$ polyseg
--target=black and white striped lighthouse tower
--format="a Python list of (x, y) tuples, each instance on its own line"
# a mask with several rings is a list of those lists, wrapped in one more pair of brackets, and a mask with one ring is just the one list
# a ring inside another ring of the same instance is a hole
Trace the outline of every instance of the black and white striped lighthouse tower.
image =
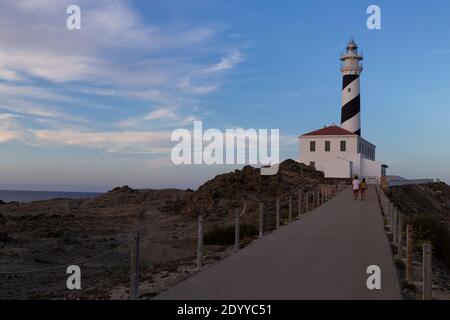
[(360, 105), (360, 75), (363, 69), (362, 65), (359, 62), (364, 59), (358, 52), (358, 46), (352, 39), (347, 46), (346, 53), (341, 56), (342, 65), (341, 70), (343, 77), (342, 107), (341, 116), (341, 127), (360, 136), (361, 136)]

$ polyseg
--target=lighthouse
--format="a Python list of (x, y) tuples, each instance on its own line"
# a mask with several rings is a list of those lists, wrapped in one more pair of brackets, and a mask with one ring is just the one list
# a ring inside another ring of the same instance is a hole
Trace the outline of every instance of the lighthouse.
[(342, 97), (341, 124), (342, 128), (361, 136), (360, 106), (361, 102), (360, 95), (360, 75), (363, 69), (363, 68), (360, 62), (364, 58), (358, 52), (358, 47), (354, 40), (351, 40), (346, 47), (346, 52), (342, 55), (340, 59), (342, 62), (341, 72), (343, 76)]
[(360, 91), (360, 75), (363, 69), (361, 62), (364, 58), (358, 52), (358, 47), (353, 39), (347, 44), (346, 51), (340, 58), (342, 62), (341, 71), (343, 76), (342, 95), (341, 126), (333, 125), (324, 127), (299, 136), (300, 157), (299, 162), (312, 166), (323, 172), (326, 178), (350, 178), (356, 175), (365, 179), (370, 183), (380, 182), (381, 177), (386, 173), (382, 163), (376, 161), (376, 146), (361, 136)]

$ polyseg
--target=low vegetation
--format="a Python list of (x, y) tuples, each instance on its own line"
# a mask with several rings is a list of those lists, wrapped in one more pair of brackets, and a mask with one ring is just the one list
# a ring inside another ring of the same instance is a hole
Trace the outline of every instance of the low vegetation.
[(423, 243), (429, 242), (433, 245), (434, 251), (435, 256), (450, 266), (450, 236), (448, 231), (445, 225), (444, 225), (435, 217), (427, 215), (420, 215), (413, 218), (412, 222), (414, 226), (414, 237), (416, 245), (419, 249), (421, 248)]
[(428, 242), (432, 244), (434, 249), (434, 256), (444, 263), (450, 270), (450, 187), (444, 183), (440, 182), (438, 183), (432, 183), (424, 185), (409, 185), (389, 188), (389, 196), (399, 210), (405, 215), (407, 222), (414, 224), (414, 239), (416, 248), (420, 253), (423, 243)]
[[(233, 245), (235, 241), (235, 225), (226, 225), (224, 226), (216, 224), (205, 234), (204, 241), (205, 245)], [(240, 224), (240, 239), (244, 240), (249, 238), (253, 238), (257, 236), (258, 232), (257, 228), (255, 226), (248, 224)]]

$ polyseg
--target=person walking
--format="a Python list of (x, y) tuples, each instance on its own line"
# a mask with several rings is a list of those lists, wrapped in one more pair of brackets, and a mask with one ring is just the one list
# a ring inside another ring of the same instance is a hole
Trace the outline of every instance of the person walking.
[(358, 180), (358, 176), (355, 176), (353, 182), (352, 181), (354, 196), (354, 200), (358, 200), (358, 197), (360, 189), (360, 181)]
[(360, 184), (361, 200), (365, 200), (366, 192), (367, 188), (367, 184), (365, 178), (363, 178), (361, 184)]

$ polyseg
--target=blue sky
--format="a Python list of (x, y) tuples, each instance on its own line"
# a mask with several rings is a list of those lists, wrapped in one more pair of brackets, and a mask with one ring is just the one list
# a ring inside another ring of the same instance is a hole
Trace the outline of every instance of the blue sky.
[[(377, 145), (377, 159), (390, 165), (390, 173), (412, 178), (439, 178), (450, 182), (449, 102), (450, 98), (450, 3), (446, 1), (324, 1), (126, 1), (0, 0), (0, 189), (103, 191), (118, 185), (158, 188), (173, 187), (194, 188), (216, 174), (234, 169), (226, 166), (174, 167), (170, 161), (170, 133), (177, 128), (192, 128), (193, 120), (203, 120), (204, 126), (210, 128), (280, 128), (282, 158), (299, 158), (296, 136), (340, 120), (341, 81), (339, 56), (350, 38), (354, 37), (365, 57), (361, 83), (363, 136)], [(66, 6), (77, 3), (82, 9), (82, 30), (70, 31), (65, 27)], [(367, 30), (367, 7), (371, 4), (380, 5), (382, 12), (382, 30)]]

